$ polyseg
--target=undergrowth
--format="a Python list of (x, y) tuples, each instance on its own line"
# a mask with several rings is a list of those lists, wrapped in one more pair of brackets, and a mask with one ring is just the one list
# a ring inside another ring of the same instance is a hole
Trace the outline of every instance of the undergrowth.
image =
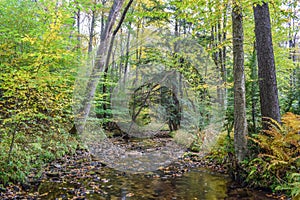
[(296, 199), (300, 199), (300, 116), (292, 113), (285, 113), (282, 118), (282, 124), (280, 124), (274, 120), (269, 119), (269, 130), (265, 130), (258, 134), (250, 134), (248, 144), (249, 155), (247, 159), (240, 163), (238, 168), (234, 168), (236, 160), (234, 156), (234, 144), (233, 135), (221, 134), (215, 146), (211, 150), (205, 158), (214, 162), (228, 167), (228, 173), (232, 175), (237, 173), (241, 180), (250, 187), (270, 189), (276, 192), (282, 192)]
[(222, 133), (218, 138), (217, 142), (216, 143), (211, 149), (209, 153), (206, 157), (206, 159), (212, 160), (218, 164), (227, 164), (228, 160), (228, 155), (233, 155), (234, 153), (234, 147), (233, 138), (232, 136), (225, 133)]
[(48, 133), (40, 132), (29, 134), (22, 132), (17, 132), (13, 146), (11, 148), (11, 142), (12, 138), (11, 134), (3, 134), (2, 136), (0, 148), (0, 183), (3, 187), (8, 184), (26, 181), (26, 177), (33, 169), (38, 172), (42, 170), (43, 166), (47, 163), (68, 153), (73, 153), (78, 145), (77, 139), (69, 134), (55, 130), (50, 129)]
[(248, 174), (246, 180), (251, 186), (258, 187), (271, 188), (272, 190), (283, 191), (296, 198), (300, 198), (300, 116), (292, 113), (286, 113), (282, 118), (282, 124), (280, 124), (274, 120), (269, 119), (269, 129), (257, 135), (253, 135), (250, 139), (258, 145), (259, 153), (256, 157), (248, 162), (245, 162), (244, 166)]

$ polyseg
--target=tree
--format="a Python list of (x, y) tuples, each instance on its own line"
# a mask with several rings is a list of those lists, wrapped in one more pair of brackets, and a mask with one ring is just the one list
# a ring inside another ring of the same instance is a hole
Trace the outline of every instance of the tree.
[[(30, 170), (35, 167), (40, 168), (44, 163), (57, 157), (70, 150), (73, 141), (70, 136), (64, 134), (68, 129), (73, 116), (70, 110), (72, 102), (74, 75), (78, 65), (78, 59), (77, 42), (74, 34), (75, 30), (71, 16), (74, 14), (69, 12), (67, 3), (63, 2), (59, 5), (52, 1), (33, 1), (1, 0), (0, 5), (1, 14), (0, 37), (0, 97), (0, 161), (1, 174), (0, 179), (1, 185), (10, 182), (24, 181)], [(71, 146), (63, 145), (66, 141)]]
[(126, 0), (114, 0), (113, 4), (109, 13), (108, 19), (104, 29), (101, 35), (100, 42), (100, 44), (97, 51), (95, 63), (94, 65), (86, 87), (85, 96), (82, 103), (82, 106), (79, 112), (80, 115), (78, 119), (79, 121), (76, 128), (79, 133), (82, 133), (88, 117), (92, 105), (92, 101), (95, 95), (96, 90), (101, 73), (104, 70), (108, 54), (109, 46), (111, 38), (113, 35), (113, 27), (116, 21), (116, 19), (125, 1)]
[(246, 137), (247, 133), (246, 108), (245, 91), (245, 85), (244, 62), (244, 55), (243, 44), (244, 40), (243, 25), (242, 9), (240, 5), (235, 1), (233, 5), (232, 16), (233, 45), (233, 51), (234, 73), (234, 139), (235, 153), (237, 158), (239, 162), (245, 158), (247, 151), (247, 141)]
[(300, 52), (297, 52), (297, 43), (299, 43), (299, 34), (300, 26), (299, 28), (300, 12), (300, 2), (295, 0), (290, 0), (286, 2), (286, 6), (289, 11), (287, 17), (288, 23), (287, 21), (288, 29), (288, 40), (286, 46), (288, 47), (289, 51), (289, 58), (292, 61), (294, 68), (290, 69), (290, 72), (289, 83), (286, 88), (289, 91), (286, 96), (282, 102), (284, 102), (283, 106), (280, 108), (283, 109), (285, 113), (286, 112), (292, 112), (298, 114), (300, 114), (300, 93), (299, 80), (297, 76), (297, 72), (299, 75), (299, 72), (300, 66), (298, 65), (299, 61), (299, 56), (296, 55)]
[[(117, 26), (112, 33), (112, 34), (110, 42), (108, 51), (106, 57), (106, 61), (105, 65), (103, 79), (105, 83), (107, 80), (107, 75), (109, 68), (110, 58), (112, 54), (113, 45), (114, 45), (115, 38), (124, 20), (129, 8), (130, 8), (131, 5), (133, 1), (134, 0), (130, 0), (126, 6), (124, 10)], [(103, 98), (104, 103), (103, 104), (103, 110), (104, 112), (103, 117), (106, 118), (106, 111), (108, 106), (106, 102), (107, 100), (106, 96), (104, 95)], [(104, 94), (107, 92), (107, 85), (105, 84), (103, 84), (102, 89), (103, 94)]]
[[(254, 5), (255, 30), (256, 42), (258, 65), (259, 87), (260, 91), (261, 114), (263, 118), (263, 122), (266, 121), (265, 117), (274, 119), (280, 123), (280, 110), (279, 106), (277, 85), (276, 76), (274, 56), (273, 49), (270, 18), (269, 8), (267, 3), (263, 2), (262, 5)], [(267, 130), (268, 126), (267, 123), (263, 123), (263, 128)]]
[(211, 23), (211, 39), (212, 57), (215, 64), (217, 68), (217, 70), (219, 74), (219, 84), (217, 89), (218, 97), (218, 102), (219, 102), (221, 106), (225, 106), (226, 98), (227, 93), (225, 85), (227, 76), (226, 65), (226, 45), (224, 44), (227, 38), (227, 31), (226, 26), (227, 28), (228, 5), (228, 1), (226, 0), (225, 1), (221, 1), (213, 2), (208, 3), (208, 6), (211, 12), (212, 13), (213, 13), (212, 8), (217, 4), (219, 4), (218, 9), (220, 9), (215, 15), (217, 16), (213, 17), (209, 16)]

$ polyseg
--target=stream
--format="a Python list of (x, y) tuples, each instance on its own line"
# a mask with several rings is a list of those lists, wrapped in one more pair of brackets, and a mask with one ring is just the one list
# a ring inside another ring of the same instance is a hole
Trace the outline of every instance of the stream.
[(89, 153), (81, 150), (75, 155), (58, 160), (52, 163), (48, 166), (39, 183), (31, 192), (36, 195), (37, 199), (74, 199), (125, 200), (150, 200), (154, 199), (163, 200), (176, 200), (180, 199), (185, 200), (212, 200), (231, 199), (258, 200), (273, 199), (271, 196), (264, 192), (252, 190), (245, 188), (238, 188), (230, 189), (231, 181), (228, 175), (215, 172), (200, 165), (195, 165), (191, 160), (178, 160), (168, 166), (152, 172), (142, 173), (127, 173), (110, 168), (104, 165), (100, 162), (90, 157)]
[(81, 183), (47, 182), (42, 183), (39, 187), (39, 193), (46, 199), (53, 199), (57, 198), (66, 199), (76, 197), (84, 199), (123, 199), (121, 200), (130, 199), (135, 200), (148, 199), (146, 200), (155, 199), (167, 200), (174, 199), (224, 199), (228, 197), (227, 192), (227, 186), (230, 180), (227, 176), (214, 173), (202, 168), (192, 169), (191, 171), (180, 176), (161, 176), (155, 173), (139, 174), (126, 174), (110, 169), (105, 169), (100, 177), (96, 178), (93, 176), (83, 179)]
[[(39, 199), (62, 200), (66, 199), (81, 200), (89, 199), (94, 200), (177, 200), (233, 200), (237, 199), (246, 200), (256, 200), (277, 199), (273, 195), (262, 191), (239, 187), (239, 185), (233, 183), (228, 175), (224, 174), (221, 166), (218, 166), (203, 159), (203, 156), (198, 155), (198, 160), (191, 156), (185, 156), (172, 161), (172, 163), (158, 168), (157, 170), (148, 172), (126, 172), (117, 170), (105, 164), (86, 149), (77, 149), (73, 155), (66, 155), (50, 163), (43, 168), (42, 174), (36, 169), (32, 169), (32, 171), (28, 176), (28, 184), (19, 186), (13, 185), (5, 189), (6, 193), (0, 193), (0, 199)], [(115, 144), (124, 147), (137, 151), (141, 154), (154, 147), (160, 148), (159, 144), (169, 140), (160, 138), (153, 143), (146, 141), (134, 140), (128, 143), (115, 141)], [(139, 148), (136, 148), (137, 144)]]

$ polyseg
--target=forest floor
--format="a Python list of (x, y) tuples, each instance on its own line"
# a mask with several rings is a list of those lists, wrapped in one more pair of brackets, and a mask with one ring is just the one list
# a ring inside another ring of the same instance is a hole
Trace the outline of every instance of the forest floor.
[[(101, 186), (110, 180), (104, 175), (108, 172), (109, 168), (92, 155), (88, 150), (79, 147), (74, 155), (67, 155), (48, 164), (44, 169), (42, 173), (38, 173), (34, 168), (29, 176), (26, 183), (7, 186), (6, 188), (0, 188), (0, 199), (83, 199), (88, 199), (89, 194), (98, 195), (102, 197), (107, 195), (107, 191)], [(202, 154), (191, 152), (187, 152), (185, 158), (181, 158), (169, 165), (153, 172), (144, 174), (149, 178), (162, 180), (179, 177), (193, 169), (199, 167), (203, 167), (218, 173), (226, 173), (226, 167), (215, 163), (204, 158)], [(253, 199), (257, 200), (262, 199), (287, 199), (283, 196), (276, 196), (270, 193), (258, 190), (254, 190), (240, 186), (234, 182), (228, 185), (228, 199)], [(129, 142), (122, 142), (122, 140), (117, 140), (113, 138), (114, 143), (122, 143), (122, 145), (133, 145)], [(129, 176), (124, 172), (117, 172), (114, 176), (122, 177), (123, 176)], [(59, 191), (56, 193), (50, 190), (59, 190), (54, 186), (60, 183)], [(169, 139), (167, 138), (159, 138), (161, 142)], [(44, 184), (43, 188), (39, 187)], [(130, 198), (130, 193), (128, 194)]]

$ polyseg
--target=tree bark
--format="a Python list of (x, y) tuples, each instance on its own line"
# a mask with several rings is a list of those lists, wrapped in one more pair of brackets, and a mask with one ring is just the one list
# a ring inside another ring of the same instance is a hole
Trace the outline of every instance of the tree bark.
[(268, 123), (266, 123), (267, 119), (265, 117), (273, 119), (280, 123), (280, 110), (279, 106), (277, 85), (276, 78), (275, 64), (274, 57), (272, 41), (271, 28), (269, 9), (267, 3), (263, 3), (262, 5), (258, 5), (254, 6), (255, 30), (256, 42), (258, 65), (259, 87), (260, 91), (261, 114), (263, 118), (263, 129), (268, 129)]
[(242, 8), (234, 2), (232, 13), (232, 19), (233, 41), (233, 51), (234, 73), (234, 140), (235, 154), (238, 161), (240, 162), (245, 159), (247, 152), (247, 129), (246, 110), (245, 87), (244, 60), (244, 51), (243, 46), (244, 38), (243, 27)]
[[(227, 76), (226, 61), (226, 45), (223, 44), (221, 55), (222, 55), (221, 70), (222, 84), (223, 90), (224, 106), (226, 106), (227, 92), (226, 84), (227, 80)], [(224, 43), (226, 41), (227, 37), (227, 30), (226, 28), (227, 24), (227, 20), (228, 12), (227, 14), (228, 8), (228, 2), (226, 2), (224, 6), (223, 19), (223, 28), (222, 32), (223, 34), (222, 39), (222, 43)]]
[(92, 11), (92, 15), (90, 31), (89, 37), (88, 50), (88, 54), (90, 55), (92, 53), (93, 47), (94, 31), (95, 27), (96, 13), (96, 9), (95, 7)]
[[(110, 57), (111, 57), (113, 47), (115, 39), (116, 36), (121, 27), (122, 24), (129, 9), (133, 1), (134, 0), (130, 0), (126, 6), (123, 12), (120, 20), (117, 26), (114, 30), (112, 34), (108, 51), (106, 58), (106, 62), (104, 71), (104, 75), (103, 76), (104, 82), (102, 90), (102, 91), (104, 95), (107, 91), (107, 87), (106, 83), (107, 79), (107, 75), (109, 68)], [(104, 110), (103, 117), (105, 118), (107, 117), (106, 113), (108, 109), (107, 99), (105, 95), (103, 97), (103, 112)]]
[[(130, 37), (131, 35), (130, 30), (128, 27), (126, 46), (125, 62), (124, 70), (124, 74), (123, 83), (125, 86), (126, 80), (128, 69), (129, 60), (130, 46)], [(131, 21), (129, 24), (129, 28), (131, 25)]]
[(101, 37), (99, 48), (98, 47), (95, 63), (93, 67), (91, 75), (90, 75), (86, 89), (85, 95), (84, 99), (82, 103), (83, 106), (79, 113), (80, 115), (78, 120), (77, 127), (76, 127), (79, 134), (83, 132), (91, 107), (93, 98), (94, 98), (95, 93), (99, 78), (100, 78), (100, 74), (104, 67), (107, 55), (107, 51), (109, 46), (110, 39), (112, 35), (112, 29), (115, 23), (117, 16), (119, 13), (125, 0), (114, 0), (114, 2), (109, 14), (108, 19), (102, 34)]
[(251, 83), (251, 107), (252, 123), (252, 127), (253, 125), (251, 132), (256, 133), (257, 129), (256, 123), (256, 119), (258, 108), (257, 109), (258, 93), (257, 78), (257, 58), (256, 49), (256, 45), (254, 42), (253, 49), (253, 50), (250, 61), (251, 75), (250, 73)]

